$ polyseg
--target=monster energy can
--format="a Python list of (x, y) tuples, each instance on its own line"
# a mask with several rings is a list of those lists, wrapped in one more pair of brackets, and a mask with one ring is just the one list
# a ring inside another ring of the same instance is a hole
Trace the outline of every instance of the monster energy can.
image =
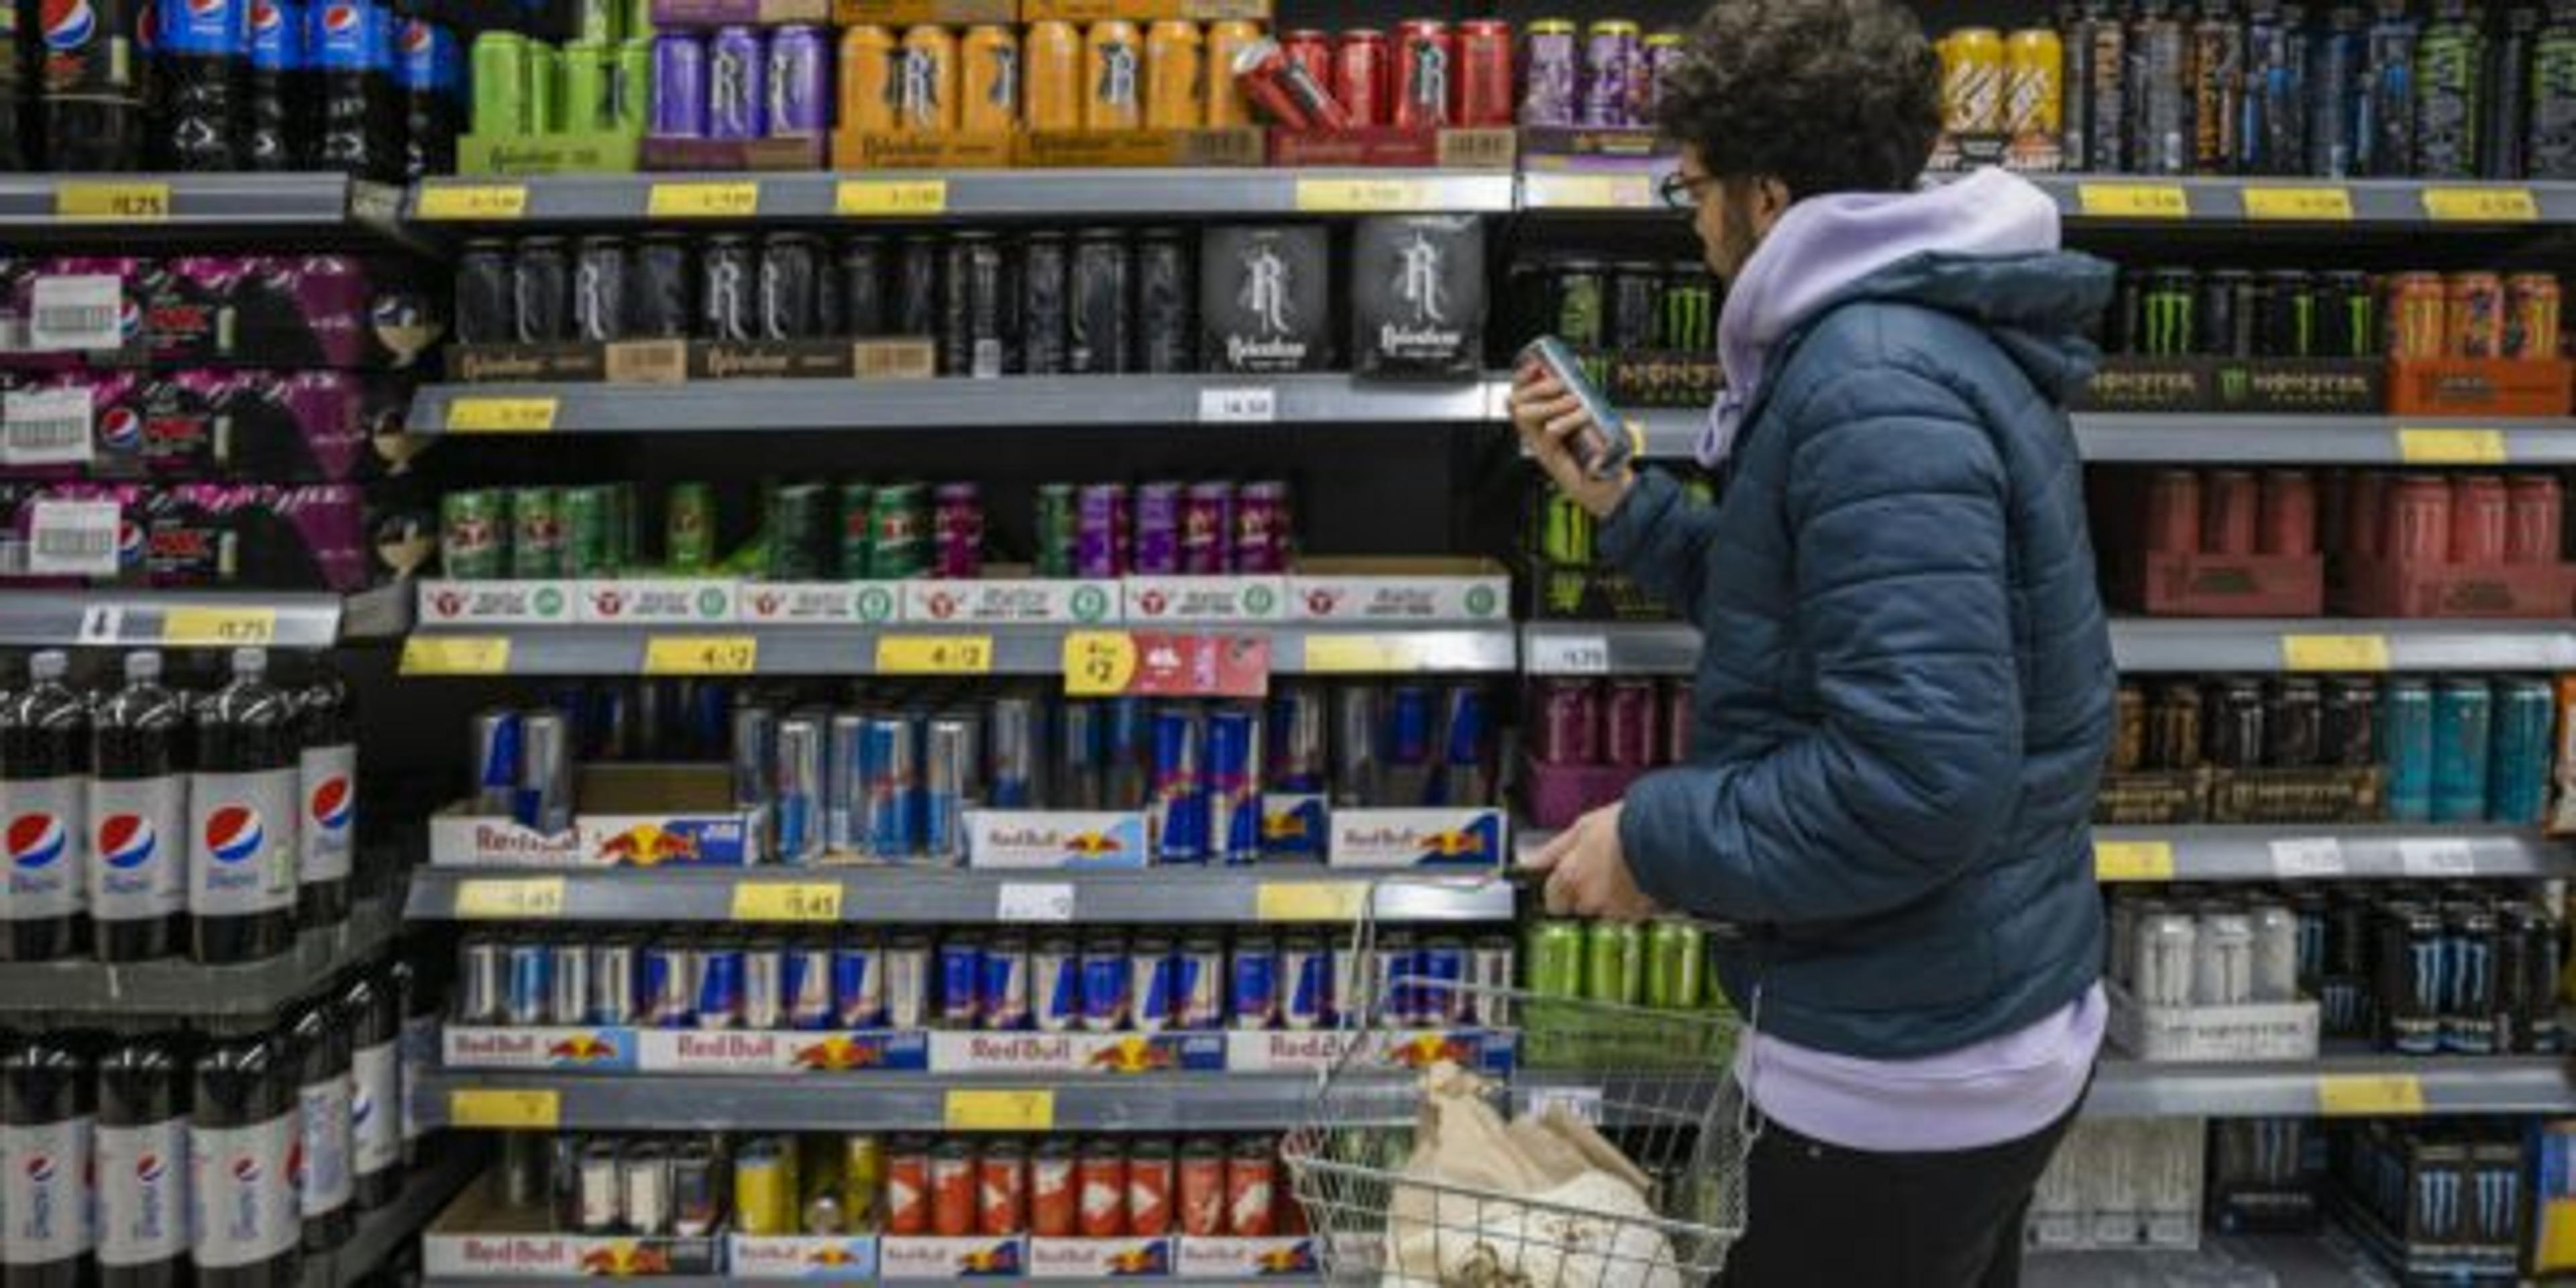
[(2465, 0), (2440, 0), (2434, 21), (2424, 29), (2416, 44), (2414, 96), (2415, 122), (2414, 173), (2428, 178), (2467, 178), (2479, 173), (2484, 58), (2479, 27), (2467, 15)]
[(2527, 152), (2527, 176), (2534, 179), (2576, 179), (2576, 3), (2556, 0), (2550, 6), (2550, 20), (2534, 40), (2531, 60)]
[(1623, 353), (1666, 348), (1661, 332), (1659, 310), (1664, 281), (1660, 265), (1644, 262), (1623, 262), (1616, 265), (1608, 278), (1606, 348)]
[(1632, 1006), (1639, 1005), (1644, 999), (1646, 967), (1645, 932), (1633, 923), (1594, 921), (1585, 926), (1585, 994), (1592, 1001)]
[(1716, 294), (1714, 281), (1695, 264), (1675, 264), (1669, 271), (1662, 299), (1663, 347), (1672, 351), (1703, 353), (1713, 351), (1715, 342)]
[(2125, 85), (2128, 58), (2126, 28), (2107, 0), (2086, 0), (2081, 13), (2066, 30), (2063, 122), (2066, 165), (2075, 170), (2109, 174), (2126, 170)]
[(2263, 273), (2256, 288), (2252, 325), (2252, 356), (2302, 358), (2317, 356), (2321, 344), (2320, 299), (2313, 274), (2298, 269), (2275, 269)]
[(1590, 513), (1570, 497), (1551, 488), (1544, 493), (1542, 501), (1541, 554), (1552, 563), (1578, 568), (1590, 565), (1595, 556), (1593, 520)]
[(2532, 48), (2539, 28), (2540, 14), (2534, 6), (2522, 5), (2509, 9), (2501, 36), (2489, 45), (2480, 126), (2480, 173), (2484, 178), (2509, 180), (2523, 177), (2527, 167), (2527, 136), (2523, 126), (2529, 115), (2533, 85), (2526, 69), (2531, 68)]
[(2143, 174), (2176, 175), (2190, 172), (2195, 143), (2192, 118), (2193, 96), (2186, 80), (2190, 59), (2190, 42), (2184, 24), (2174, 16), (2165, 0), (2141, 0), (2130, 35), (2127, 83), (2128, 151), (2131, 170)]
[(2143, 292), (2139, 325), (2133, 337), (2136, 351), (2147, 356), (2184, 356), (2192, 353), (2197, 337), (2194, 324), (2198, 274), (2189, 269), (2166, 268), (2149, 271)]
[(2349, 359), (2368, 359), (2380, 356), (2382, 343), (2378, 315), (2378, 297), (2368, 273), (2356, 270), (2337, 270), (2319, 274), (2319, 323), (2316, 356)]
[(1067, 578), (1075, 575), (1075, 554), (1079, 524), (1076, 490), (1070, 483), (1046, 483), (1038, 487), (1036, 503), (1035, 570), (1040, 577)]
[(2323, 30), (2317, 35), (2311, 64), (2307, 169), (2310, 174), (2330, 178), (2345, 178), (2356, 172), (2365, 85), (2360, 80), (2364, 60), (2364, 18), (2357, 7), (2346, 3), (2333, 8)]
[(2255, 276), (2247, 270), (2219, 269), (2201, 275), (2193, 352), (2209, 356), (2244, 358), (2254, 356)]
[(2360, 99), (2357, 138), (2362, 151), (2356, 155), (2354, 170), (2359, 174), (2381, 177), (2409, 176), (2415, 159), (2415, 126), (2416, 96), (2413, 89), (2418, 35), (2417, 26), (2407, 13), (2407, 0), (2379, 0), (2376, 19), (2369, 28), (2364, 45), (2364, 92)]
[(685, 574), (706, 572), (714, 562), (715, 516), (711, 487), (704, 482), (679, 482), (672, 485), (665, 499), (665, 532), (664, 559), (669, 571)]
[(1702, 930), (1686, 922), (1658, 921), (1647, 930), (1647, 966), (1644, 983), (1644, 1003), (1650, 1007), (1669, 1010), (1696, 1009), (1702, 1004), (1706, 988), (1707, 945)]
[(1601, 262), (1588, 260), (1565, 260), (1556, 268), (1545, 330), (1551, 332), (1578, 350), (1599, 348), (1604, 343), (1606, 306), (1605, 270)]
[(1564, 919), (1549, 919), (1533, 922), (1527, 931), (1524, 955), (1526, 989), (1540, 997), (1576, 999), (1585, 995), (1587, 947), (1585, 927), (1581, 922)]

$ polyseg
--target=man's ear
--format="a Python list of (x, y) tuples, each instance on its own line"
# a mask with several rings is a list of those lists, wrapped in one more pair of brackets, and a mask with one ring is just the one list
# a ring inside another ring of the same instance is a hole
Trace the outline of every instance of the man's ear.
[(1774, 223), (1784, 214), (1792, 203), (1792, 196), (1784, 183), (1777, 178), (1765, 177), (1755, 182), (1753, 194), (1753, 211), (1758, 232), (1766, 234)]

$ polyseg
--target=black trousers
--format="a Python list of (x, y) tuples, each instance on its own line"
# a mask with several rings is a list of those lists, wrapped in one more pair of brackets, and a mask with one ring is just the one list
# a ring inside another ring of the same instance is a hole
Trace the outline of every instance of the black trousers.
[(1727, 1288), (2017, 1288), (2021, 1265), (2022, 1228), (2035, 1186), (2074, 1119), (2074, 1111), (2033, 1135), (1976, 1150), (1876, 1154), (1815, 1141), (1774, 1122), (1766, 1123), (1749, 1159), (1747, 1231), (1728, 1257)]

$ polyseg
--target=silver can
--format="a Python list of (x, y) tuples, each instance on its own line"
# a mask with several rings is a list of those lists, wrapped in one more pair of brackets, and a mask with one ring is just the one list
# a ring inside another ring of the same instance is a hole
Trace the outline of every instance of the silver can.
[(765, 939), (752, 942), (743, 949), (742, 1026), (755, 1031), (768, 1032), (782, 1028), (785, 1005), (783, 966), (784, 941)]
[(776, 715), (768, 706), (750, 703), (735, 706), (729, 715), (730, 731), (729, 757), (734, 805), (746, 809), (769, 804), (773, 793), (772, 768), (776, 734)]
[(519, 778), (521, 823), (545, 834), (558, 834), (571, 828), (574, 808), (571, 780), (572, 771), (567, 722), (559, 712), (540, 710), (526, 712), (521, 718), (522, 755)]
[(598, 1235), (616, 1232), (622, 1218), (622, 1184), (620, 1152), (614, 1142), (594, 1140), (582, 1147), (574, 1187), (574, 1210), (579, 1233)]
[(829, 850), (854, 854), (865, 849), (859, 821), (863, 816), (859, 806), (859, 770), (868, 717), (856, 711), (839, 711), (832, 715), (829, 726), (828, 766), (824, 796), (825, 838)]
[(2253, 998), (2253, 983), (2255, 936), (2252, 920), (2242, 912), (2213, 912), (2202, 915), (2196, 928), (2197, 938), (2192, 993), (2193, 1004), (2204, 1006), (2234, 1006), (2248, 1004)]
[(551, 1023), (560, 1026), (579, 1026), (593, 1022), (589, 1019), (592, 1000), (592, 959), (588, 945), (576, 942), (560, 942), (550, 945), (549, 987)]
[(590, 1014), (582, 1023), (615, 1026), (633, 1024), (636, 1020), (635, 983), (636, 943), (630, 939), (619, 936), (590, 945)]
[(928, 721), (924, 737), (922, 854), (931, 861), (961, 862), (966, 853), (965, 815), (978, 796), (980, 750), (977, 723), (969, 716), (943, 715)]
[(621, 1214), (626, 1229), (635, 1235), (651, 1236), (669, 1233), (672, 1223), (672, 1159), (666, 1147), (651, 1142), (629, 1146), (620, 1165), (621, 1189)]
[(2188, 1007), (2193, 1000), (2197, 931), (2193, 918), (2178, 913), (2158, 912), (2141, 916), (2136, 929), (2130, 978), (2130, 991), (2140, 1005), (2150, 1007)]
[(898, 1030), (920, 1029), (927, 1022), (932, 950), (927, 937), (916, 934), (903, 934), (888, 941), (880, 955), (884, 985), (886, 1027)]
[(2298, 919), (2287, 905), (2275, 903), (2260, 903), (2250, 906), (2247, 913), (2254, 935), (2251, 990), (2254, 1003), (2285, 1003), (2297, 1001), (2300, 972), (2300, 931)]

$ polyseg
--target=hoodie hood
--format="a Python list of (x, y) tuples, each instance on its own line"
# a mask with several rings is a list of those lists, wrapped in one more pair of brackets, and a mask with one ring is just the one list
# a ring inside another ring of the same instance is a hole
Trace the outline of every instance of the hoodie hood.
[(1701, 463), (1713, 467), (1725, 459), (1783, 341), (1833, 307), (1859, 298), (1909, 303), (1962, 316), (1983, 326), (2042, 390), (2061, 400), (2091, 373), (2097, 351), (2082, 335), (2112, 294), (2112, 269), (2100, 260), (2061, 251), (2057, 204), (2035, 186), (2004, 170), (1989, 168), (1937, 187), (1902, 194), (1846, 193), (1803, 200), (1785, 212), (1730, 286), (1719, 326), (1719, 355), (1728, 378), (1699, 444)]

